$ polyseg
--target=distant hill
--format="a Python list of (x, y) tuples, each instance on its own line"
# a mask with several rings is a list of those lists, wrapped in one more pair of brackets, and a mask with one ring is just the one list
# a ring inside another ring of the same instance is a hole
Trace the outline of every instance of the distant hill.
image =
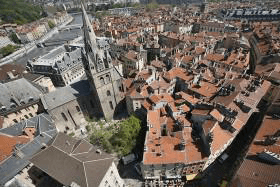
[(41, 18), (42, 8), (38, 6), (34, 6), (33, 4), (29, 3), (24, 0), (0, 0), (0, 24), (7, 23), (12, 23), (23, 24), (31, 22), (37, 20)]

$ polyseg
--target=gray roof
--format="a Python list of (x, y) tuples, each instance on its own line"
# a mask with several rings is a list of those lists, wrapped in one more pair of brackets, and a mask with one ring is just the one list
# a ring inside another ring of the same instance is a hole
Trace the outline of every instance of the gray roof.
[(74, 83), (68, 86), (60, 88), (58, 88), (54, 91), (44, 95), (42, 101), (45, 109), (50, 110), (60, 106), (71, 101), (76, 99), (81, 96), (86, 96), (90, 94), (91, 94), (91, 88), (89, 83), (88, 80), (81, 80), (79, 81)]
[(66, 52), (66, 50), (64, 46), (59, 46), (61, 47), (58, 47), (48, 53), (40, 58), (40, 59), (44, 60), (48, 60), (53, 59), (59, 55)]
[(56, 65), (58, 68), (60, 72), (66, 71), (67, 70), (78, 64), (82, 64), (81, 57), (81, 50), (82, 49), (78, 48), (77, 49), (71, 52), (66, 52), (63, 57), (61, 61), (56, 61)]
[(55, 179), (62, 184), (67, 186), (74, 182), (83, 187), (89, 187), (98, 186), (102, 180), (107, 171), (111, 165), (113, 161), (113, 157), (105, 152), (100, 154), (96, 152), (96, 148), (85, 140), (77, 140), (62, 133), (59, 133), (51, 146), (34, 156), (30, 161), (37, 167)]
[(68, 86), (66, 87), (59, 88), (54, 91), (47, 94), (42, 97), (42, 101), (45, 109), (50, 110), (62, 105), (76, 99), (76, 98), (72, 92), (72, 91), (71, 87)]
[(72, 93), (77, 97), (81, 96), (85, 96), (91, 94), (91, 88), (89, 83), (88, 80), (81, 80), (79, 81), (74, 83), (70, 85), (72, 90)]
[[(81, 48), (72, 49), (74, 50), (68, 52), (65, 47), (66, 46), (61, 46), (53, 50), (47, 54), (42, 57), (40, 57), (37, 61), (33, 62), (29, 62), (33, 65), (31, 66), (50, 66), (58, 72), (62, 73), (63, 72), (79, 64), (82, 64), (81, 55)], [(45, 69), (36, 69), (35, 71), (39, 73), (47, 73)]]
[(4, 184), (15, 176), (19, 172), (29, 164), (29, 159), (42, 149), (42, 147), (50, 143), (53, 139), (57, 133), (56, 128), (52, 120), (48, 114), (41, 114), (36, 116), (25, 122), (19, 123), (12, 126), (4, 129), (0, 129), (0, 133), (15, 136), (22, 135), (22, 130), (26, 127), (34, 126), (36, 127), (36, 136), (33, 140), (26, 144), (16, 146), (22, 156), (19, 156), (15, 153), (3, 161), (0, 165), (0, 186), (4, 186)]
[(24, 105), (35, 100), (39, 99), (42, 92), (37, 88), (34, 86), (24, 78), (19, 79), (15, 80), (2, 84), (0, 82), (0, 113), (2, 107), (2, 111), (7, 111), (17, 107), (21, 105)]

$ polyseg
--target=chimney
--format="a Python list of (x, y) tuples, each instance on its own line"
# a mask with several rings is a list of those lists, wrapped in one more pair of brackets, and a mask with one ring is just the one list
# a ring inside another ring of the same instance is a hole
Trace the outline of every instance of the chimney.
[(100, 149), (97, 149), (96, 152), (97, 153), (101, 155), (102, 153)]
[(11, 71), (7, 72), (7, 74), (9, 78), (10, 79), (14, 79), (15, 77)]

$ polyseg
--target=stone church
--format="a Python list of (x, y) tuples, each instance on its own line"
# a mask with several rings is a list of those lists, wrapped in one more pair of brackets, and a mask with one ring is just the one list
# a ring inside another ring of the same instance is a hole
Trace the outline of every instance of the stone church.
[(93, 90), (94, 103), (98, 109), (96, 116), (100, 117), (104, 117), (107, 119), (112, 119), (118, 112), (119, 105), (122, 98), (122, 77), (118, 70), (113, 66), (111, 57), (107, 49), (98, 44), (96, 36), (92, 26), (85, 10), (84, 6), (82, 5), (83, 18), (83, 22), (84, 42), (85, 46), (82, 52), (82, 59), (86, 75), (88, 79)]

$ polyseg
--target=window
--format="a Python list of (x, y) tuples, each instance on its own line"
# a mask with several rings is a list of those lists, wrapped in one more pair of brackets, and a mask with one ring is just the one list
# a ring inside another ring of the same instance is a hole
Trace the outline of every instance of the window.
[(65, 114), (62, 112), (61, 114), (64, 120), (67, 121), (68, 121), (68, 120)]
[(107, 96), (111, 96), (111, 94), (109, 90), (107, 90)]
[(32, 117), (33, 117), (32, 113), (29, 113), (29, 116)]
[(109, 83), (110, 81), (110, 76), (108, 75), (106, 75), (106, 83)]
[(114, 109), (112, 101), (110, 101), (109, 104), (112, 110)]
[(80, 112), (80, 110), (79, 106), (76, 106), (77, 113), (78, 112)]
[(19, 122), (15, 119), (12, 120), (16, 123), (17, 123)]
[(26, 115), (23, 116), (27, 119), (28, 119), (30, 118)]
[(100, 79), (100, 82), (102, 85), (105, 84), (104, 78), (102, 76)]

